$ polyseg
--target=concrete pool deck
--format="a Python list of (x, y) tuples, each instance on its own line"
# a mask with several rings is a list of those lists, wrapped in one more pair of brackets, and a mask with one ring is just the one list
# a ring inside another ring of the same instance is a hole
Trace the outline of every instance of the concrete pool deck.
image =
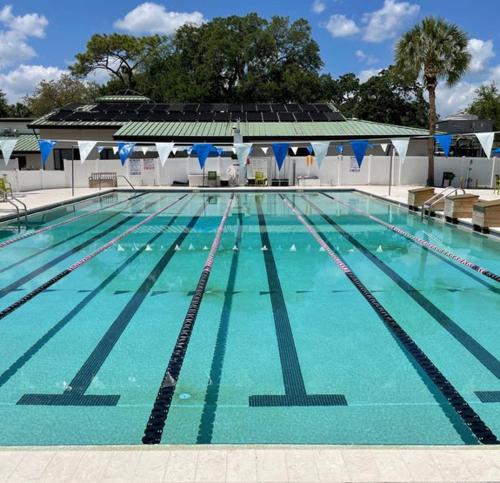
[(453, 482), (461, 481), (484, 482), (500, 481), (500, 448), (454, 447), (385, 447), (279, 446), (237, 446), (157, 447), (82, 447), (22, 449), (12, 448), (0, 449), (0, 481), (17, 482), (34, 481), (57, 482), (63, 481), (80, 482), (212, 482), (216, 483), (257, 482), (281, 483), (290, 482)]
[[(474, 446), (467, 447), (429, 446), (405, 447), (313, 446), (276, 446), (163, 446), (147, 447), (138, 445), (122, 447), (74, 447), (0, 448), (0, 481), (17, 482), (33, 481), (56, 482), (62, 481), (123, 482), (317, 482), (413, 482), (500, 481), (500, 447)], [(22, 193), (22, 199), (31, 209), (72, 201), (71, 189), (55, 189)], [(389, 198), (387, 186), (341, 186), (333, 189), (352, 189), (400, 203), (406, 203), (408, 190), (414, 186), (395, 186)], [(491, 190), (466, 190), (480, 195), (484, 199), (495, 199), (499, 197)], [(77, 188), (75, 199), (98, 193), (96, 189)], [(0, 216), (14, 213), (4, 204), (0, 204)], [(140, 187), (140, 189), (166, 189), (163, 187)], [(305, 191), (322, 188), (301, 188)], [(185, 191), (185, 187), (171, 189)], [(256, 188), (238, 188), (244, 191)]]

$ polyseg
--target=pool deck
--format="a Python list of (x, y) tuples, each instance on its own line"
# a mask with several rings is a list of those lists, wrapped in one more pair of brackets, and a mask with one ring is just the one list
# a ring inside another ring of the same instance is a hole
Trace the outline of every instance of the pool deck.
[[(271, 446), (178, 446), (76, 447), (0, 448), (0, 481), (18, 482), (33, 481), (56, 482), (62, 481), (123, 482), (287, 482), (412, 482), (500, 481), (500, 447), (437, 447), (429, 446), (407, 447), (301, 446)], [(19, 194), (30, 210), (71, 201), (71, 189), (53, 189)], [(400, 203), (406, 203), (409, 186), (394, 186), (390, 197), (387, 186), (342, 186), (334, 189), (353, 189)], [(466, 192), (478, 194), (486, 200), (499, 198), (492, 190), (471, 190)], [(75, 198), (81, 198), (100, 192), (96, 190), (80, 188), (75, 190)], [(6, 204), (0, 203), (0, 219), (13, 213)], [(166, 189), (163, 187), (141, 187), (141, 189)], [(187, 190), (183, 186), (177, 190)], [(250, 188), (238, 188), (244, 191)]]

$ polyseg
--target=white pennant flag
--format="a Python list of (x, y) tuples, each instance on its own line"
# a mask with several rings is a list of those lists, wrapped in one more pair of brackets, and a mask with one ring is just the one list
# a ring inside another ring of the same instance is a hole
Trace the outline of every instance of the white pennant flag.
[(269, 148), (267, 147), (261, 147), (261, 148), (265, 155), (267, 154)]
[(380, 144), (380, 146), (384, 153), (384, 155), (387, 151), (388, 144), (387, 143), (384, 143)]
[(495, 133), (493, 132), (488, 132), (486, 133), (475, 133), (475, 134), (481, 145), (485, 153), (488, 158), (491, 158), (491, 154), (494, 140)]
[(249, 156), (252, 149), (252, 144), (250, 143), (238, 143), (234, 144), (234, 149), (238, 159), (240, 167), (240, 171), (241, 173), (243, 169)]
[(174, 147), (174, 143), (172, 142), (170, 143), (156, 143), (156, 147), (158, 152), (162, 168), (163, 167)]
[(81, 164), (82, 164), (86, 161), (92, 150), (93, 150), (97, 143), (96, 141), (78, 141), (78, 146), (80, 154)]
[(178, 148), (174, 147), (172, 148), (172, 152), (175, 156), (178, 150)]
[(114, 155), (116, 155), (119, 149), (117, 146), (113, 146), (112, 149)]
[(17, 139), (10, 139), (6, 140), (0, 141), (0, 149), (2, 152), (3, 157), (6, 165), (7, 165), (10, 159), (15, 147), (17, 143)]
[(321, 167), (321, 163), (322, 163), (327, 154), (330, 143), (328, 142), (311, 142), (311, 145), (313, 149), (316, 161), (318, 165), (318, 167)]
[(298, 150), (298, 146), (292, 146), (291, 149), (294, 155), (297, 155)]
[(402, 164), (405, 161), (409, 144), (410, 140), (409, 138), (404, 138), (402, 139), (391, 139), (391, 141), (399, 156)]
[(142, 151), (143, 155), (146, 155), (149, 150), (149, 146), (141, 146), (140, 149)]

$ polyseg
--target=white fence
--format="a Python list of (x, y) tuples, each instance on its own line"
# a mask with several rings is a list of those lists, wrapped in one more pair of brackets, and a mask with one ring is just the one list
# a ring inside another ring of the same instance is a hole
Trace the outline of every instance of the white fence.
[[(46, 170), (22, 171), (15, 169), (0, 171), (0, 176), (5, 175), (15, 191), (28, 191), (42, 189), (71, 187), (73, 173), (75, 187), (88, 187), (88, 178), (92, 172), (112, 172), (125, 176), (136, 186), (169, 186), (176, 182), (187, 183), (189, 174), (202, 174), (197, 158), (170, 158), (162, 168), (158, 159), (128, 161), (123, 167), (119, 160), (89, 160), (82, 164), (78, 161), (73, 162), (74, 173), (70, 161), (65, 161), (65, 171)], [(246, 169), (248, 176), (252, 176), (256, 170), (267, 172), (268, 179), (278, 178), (287, 179), (292, 183), (294, 176), (316, 176), (320, 185), (384, 185), (389, 183), (390, 157), (368, 155), (359, 170), (352, 156), (330, 156), (324, 159), (320, 170), (315, 162), (312, 166), (306, 166), (306, 157), (288, 157), (282, 170), (278, 172), (272, 156), (253, 158)], [(453, 172), (456, 177), (453, 183), (457, 187), (463, 177), (464, 183), (470, 178), (469, 187), (491, 187), (496, 175), (500, 175), (500, 160), (481, 158), (451, 158), (437, 157), (435, 163), (435, 182), (439, 186), (444, 171)], [(396, 155), (393, 165), (392, 180), (393, 185), (425, 185), (427, 176), (427, 158), (422, 156), (409, 156), (402, 165)], [(227, 169), (238, 161), (228, 158), (208, 158), (204, 172), (217, 171), (222, 179), (228, 179)], [(128, 185), (124, 179), (118, 178), (119, 187)]]

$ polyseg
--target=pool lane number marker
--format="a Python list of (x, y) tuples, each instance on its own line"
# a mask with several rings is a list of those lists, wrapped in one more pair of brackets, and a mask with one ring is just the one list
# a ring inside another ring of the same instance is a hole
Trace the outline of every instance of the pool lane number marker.
[(120, 395), (89, 395), (85, 394), (93, 380), (108, 357), (121, 336), (148, 295), (156, 282), (175, 254), (174, 247), (176, 243), (182, 243), (191, 231), (203, 212), (203, 205), (183, 231), (171, 245), (169, 249), (160, 259), (113, 322), (62, 394), (24, 394), (17, 404), (22, 405), (78, 406), (115, 406), (118, 402)]
[(262, 252), (264, 259), (274, 320), (285, 393), (284, 395), (253, 395), (249, 397), (249, 406), (254, 407), (327, 406), (347, 406), (347, 400), (343, 394), (308, 394), (305, 385), (294, 339), (286, 305), (274, 257), (271, 243), (268, 233), (265, 218), (259, 197), (256, 200), (259, 226), (262, 245), (269, 248)]
[(15, 243), (26, 239), (36, 235), (41, 234), (59, 227), (78, 221), (84, 218), (108, 209), (130, 201), (134, 199), (144, 195), (146, 193), (141, 193), (121, 201), (113, 203), (109, 205), (87, 212), (81, 214), (63, 221), (53, 224), (44, 227), (37, 230), (31, 232), (27, 232), (21, 235), (5, 241), (0, 243), (0, 249)]
[(0, 312), (0, 320), (4, 318), (11, 313), (63, 278), (70, 274), (117, 243), (127, 236), (131, 234), (167, 210), (187, 196), (185, 193), (184, 195), (159, 210), (148, 216), (141, 222), (131, 227), (119, 235), (73, 264), (66, 269), (55, 276), (21, 298)]
[(447, 250), (420, 238), (396, 226), (386, 222), (362, 210), (347, 203), (341, 201), (328, 194), (323, 192), (323, 195), (352, 210), (362, 215), (394, 232), (427, 249), (435, 253), (437, 253), (469, 268), (485, 276), (498, 282), (500, 282), (500, 275), (467, 260)]
[(499, 444), (497, 437), (453, 386), (416, 343), (365, 286), (336, 252), (331, 245), (324, 240), (312, 227), (286, 197), (280, 194), (281, 198), (307, 230), (322, 247), (337, 266), (346, 276), (367, 301), (374, 310), (396, 340), (404, 347), (406, 352), (416, 363), (430, 379), (455, 411), (461, 420), (474, 435), (481, 444)]
[(185, 356), (200, 307), (218, 248), (221, 240), (225, 225), (230, 213), (234, 198), (234, 193), (232, 193), (218, 227), (194, 294), (186, 314), (160, 386), (142, 438), (143, 444), (159, 444), (161, 440), (175, 390), (176, 384), (180, 374)]

